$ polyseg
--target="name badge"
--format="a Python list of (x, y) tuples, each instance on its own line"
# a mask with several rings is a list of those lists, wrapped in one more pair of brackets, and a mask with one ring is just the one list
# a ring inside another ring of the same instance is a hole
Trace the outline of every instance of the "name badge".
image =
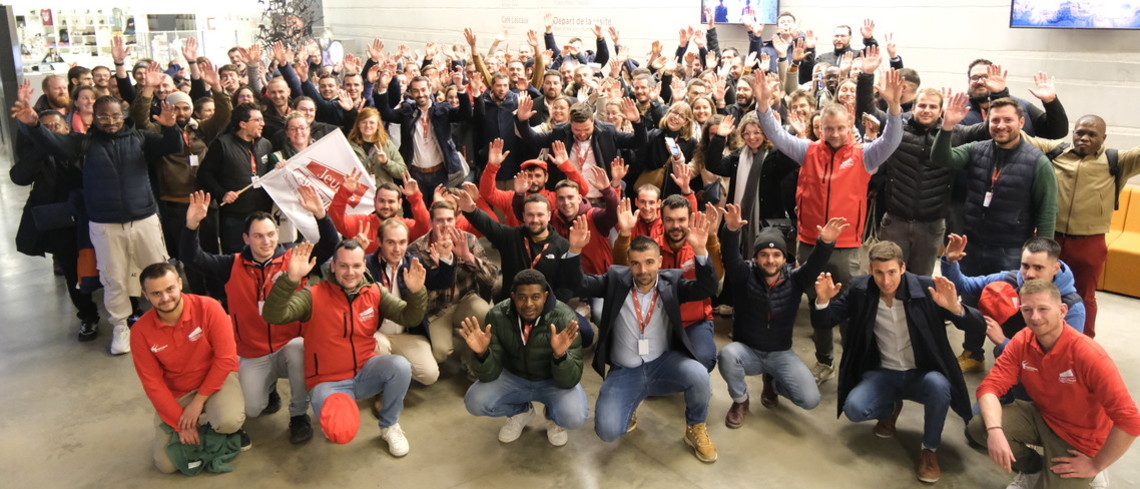
[(989, 191), (985, 193), (985, 194), (983, 202), (983, 207), (987, 208), (990, 206), (993, 196), (993, 191)]
[(644, 356), (650, 353), (649, 343), (648, 339), (638, 339), (638, 356)]
[(197, 155), (193, 154), (192, 154), (188, 156), (189, 167), (198, 167), (199, 165), (199, 160)]

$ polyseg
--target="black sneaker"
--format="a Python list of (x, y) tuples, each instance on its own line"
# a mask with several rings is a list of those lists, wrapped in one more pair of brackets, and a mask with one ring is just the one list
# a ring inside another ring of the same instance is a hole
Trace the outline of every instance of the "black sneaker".
[(78, 341), (83, 342), (93, 341), (97, 335), (98, 321), (89, 321), (85, 320), (81, 322), (78, 334)]
[(243, 452), (250, 450), (252, 447), (252, 443), (251, 439), (245, 430), (240, 430), (237, 432), (240, 436), (240, 450)]
[(280, 396), (275, 386), (268, 396), (268, 403), (261, 413), (263, 415), (273, 414), (279, 411), (282, 406), (282, 401)]
[(305, 443), (311, 439), (313, 435), (313, 431), (310, 419), (307, 414), (290, 417), (289, 430), (290, 434), (289, 439), (290, 443), (295, 444)]

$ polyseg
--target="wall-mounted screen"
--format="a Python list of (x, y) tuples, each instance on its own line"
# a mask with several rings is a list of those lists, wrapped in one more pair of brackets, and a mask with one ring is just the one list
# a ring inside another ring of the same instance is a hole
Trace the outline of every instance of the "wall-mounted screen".
[(1047, 28), (1125, 29), (1140, 29), (1140, 2), (1117, 0), (1012, 0), (1010, 27)]
[(768, 24), (775, 24), (779, 13), (779, 0), (701, 0), (701, 23), (707, 23), (705, 9), (711, 9), (716, 23), (735, 24), (741, 24), (749, 22)]

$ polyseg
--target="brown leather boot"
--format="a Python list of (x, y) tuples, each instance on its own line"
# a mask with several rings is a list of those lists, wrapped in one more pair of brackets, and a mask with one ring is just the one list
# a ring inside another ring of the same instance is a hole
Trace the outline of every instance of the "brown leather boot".
[(743, 424), (749, 409), (750, 400), (746, 399), (743, 403), (738, 403), (734, 402), (726, 415), (725, 422), (727, 427), (733, 429), (740, 428)]
[(902, 401), (900, 400), (895, 403), (893, 412), (890, 417), (879, 421), (873, 429), (874, 435), (880, 438), (893, 438), (896, 432), (896, 422), (901, 412), (902, 406)]
[(761, 396), (761, 403), (763, 407), (771, 409), (778, 405), (779, 399), (774, 387), (774, 378), (768, 374), (763, 374), (762, 376), (763, 386)]
[(937, 482), (940, 478), (941, 472), (936, 452), (928, 449), (920, 449), (919, 460), (917, 471), (917, 477), (919, 481), (932, 484)]

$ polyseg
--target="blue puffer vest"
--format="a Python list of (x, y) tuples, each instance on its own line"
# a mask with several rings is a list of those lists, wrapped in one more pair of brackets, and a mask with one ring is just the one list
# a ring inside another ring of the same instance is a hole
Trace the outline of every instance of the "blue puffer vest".
[(971, 163), (968, 167), (967, 196), (965, 207), (965, 220), (967, 232), (970, 241), (998, 247), (1019, 247), (1033, 235), (1036, 225), (1032, 191), (1037, 161), (1043, 153), (1022, 139), (1020, 144), (1009, 153), (994, 187), (992, 199), (988, 207), (983, 206), (986, 193), (990, 191), (995, 161), (995, 145), (992, 141), (973, 144), (970, 157)]

